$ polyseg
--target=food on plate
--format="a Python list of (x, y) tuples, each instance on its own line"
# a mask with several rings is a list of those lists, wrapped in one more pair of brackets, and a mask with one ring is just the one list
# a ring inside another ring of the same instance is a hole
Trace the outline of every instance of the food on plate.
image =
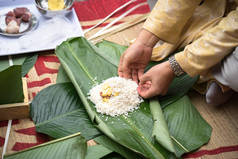
[(15, 15), (13, 11), (9, 11), (6, 15), (6, 16), (11, 17), (15, 17)]
[(9, 22), (7, 26), (6, 31), (8, 33), (14, 34), (15, 33), (19, 33), (20, 26), (19, 28), (19, 26), (15, 20), (13, 20)]
[(5, 22), (7, 25), (12, 21), (16, 21), (16, 17), (12, 16), (6, 16), (5, 21)]
[(26, 12), (26, 13), (22, 15), (22, 20), (25, 22), (29, 22), (31, 18), (31, 16), (32, 16), (30, 12)]
[(127, 79), (119, 77), (113, 77), (104, 81), (100, 84), (92, 88), (89, 92), (89, 97), (88, 97), (95, 105), (97, 112), (108, 115), (112, 116), (116, 116), (124, 114), (127, 115), (129, 111), (130, 112), (134, 111), (134, 110), (139, 108), (139, 105), (143, 100), (139, 95), (137, 91), (137, 87), (138, 87), (137, 83), (129, 79)]
[(16, 8), (12, 11), (10, 11), (5, 15), (6, 31), (7, 33), (14, 34), (19, 33), (21, 23), (23, 22), (27, 22), (26, 23), (30, 21), (32, 16), (32, 15), (29, 10), (30, 9), (24, 8), (26, 7), (22, 7), (20, 8)]
[(22, 8), (16, 8), (13, 10), (16, 18), (20, 18), (25, 22), (29, 22), (29, 20), (30, 20), (32, 15), (31, 15), (30, 11), (26, 8), (24, 7), (20, 7)]
[(64, 0), (48, 0), (48, 9), (51, 10), (60, 10), (65, 8)]

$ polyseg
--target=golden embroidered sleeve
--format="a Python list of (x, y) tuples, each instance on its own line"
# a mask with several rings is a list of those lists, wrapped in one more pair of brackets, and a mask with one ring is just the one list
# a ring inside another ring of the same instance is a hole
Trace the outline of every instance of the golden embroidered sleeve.
[(158, 1), (147, 19), (143, 27), (144, 28), (159, 37), (160, 39), (170, 43), (175, 43), (179, 38), (181, 32), (188, 19), (192, 16), (195, 9), (197, 7), (201, 0), (158, 0)]
[(189, 74), (191, 76), (200, 75), (207, 71), (213, 66), (220, 62), (225, 56), (229, 54), (234, 47), (238, 46), (238, 10), (235, 10), (228, 14), (228, 16), (222, 19), (218, 25), (211, 29), (201, 37), (185, 48), (184, 51), (176, 54), (175, 57), (176, 60), (185, 72)]

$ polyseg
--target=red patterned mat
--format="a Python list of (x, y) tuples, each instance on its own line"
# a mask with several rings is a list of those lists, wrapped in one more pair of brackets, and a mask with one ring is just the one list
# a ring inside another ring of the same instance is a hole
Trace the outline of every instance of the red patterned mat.
[[(52, 54), (47, 55), (39, 55), (36, 63), (27, 75), (27, 82), (29, 97), (31, 101), (37, 93), (41, 90), (56, 82), (57, 73), (60, 65), (58, 58)], [(129, 0), (89, 0), (82, 2), (75, 2), (74, 7), (75, 9), (83, 29), (89, 28), (96, 24), (98, 21), (105, 17), (117, 8)], [(36, 133), (35, 128), (33, 122), (29, 119), (21, 119), (17, 120), (13, 120), (12, 127), (7, 150), (8, 153), (22, 150), (45, 142), (49, 140), (49, 138), (42, 134)], [(198, 158), (202, 157), (205, 158), (219, 158), (225, 153), (231, 153), (238, 156), (238, 145), (225, 145), (206, 149), (202, 148), (202, 149), (196, 152), (185, 155), (184, 158)], [(131, 17), (139, 16), (139, 15), (148, 13), (150, 11), (148, 4), (138, 8), (132, 12), (119, 22), (117, 24), (122, 23)], [(136, 2), (131, 4), (117, 13), (105, 23), (99, 26), (99, 28), (104, 26), (110, 22), (114, 18), (119, 16), (127, 10), (137, 5), (137, 4), (146, 2), (146, 0), (139, 0)], [(0, 153), (4, 144), (5, 136), (7, 125), (7, 121), (2, 121), (0, 124)]]

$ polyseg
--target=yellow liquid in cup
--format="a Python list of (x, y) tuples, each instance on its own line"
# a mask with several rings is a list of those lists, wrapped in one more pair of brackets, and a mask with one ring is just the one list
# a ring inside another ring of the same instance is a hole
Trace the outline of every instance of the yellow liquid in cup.
[(51, 10), (59, 10), (64, 9), (65, 6), (64, 1), (65, 0), (48, 0), (48, 9)]

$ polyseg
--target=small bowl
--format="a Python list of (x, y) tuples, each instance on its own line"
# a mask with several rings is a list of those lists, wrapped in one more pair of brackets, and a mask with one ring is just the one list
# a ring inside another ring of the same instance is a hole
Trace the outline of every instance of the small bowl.
[(49, 10), (48, 7), (48, 0), (35, 0), (35, 4), (39, 12), (44, 16), (48, 18), (51, 18), (55, 16), (61, 15), (65, 15), (71, 12), (73, 5), (74, 0), (64, 0), (65, 6), (65, 8), (61, 10)]

